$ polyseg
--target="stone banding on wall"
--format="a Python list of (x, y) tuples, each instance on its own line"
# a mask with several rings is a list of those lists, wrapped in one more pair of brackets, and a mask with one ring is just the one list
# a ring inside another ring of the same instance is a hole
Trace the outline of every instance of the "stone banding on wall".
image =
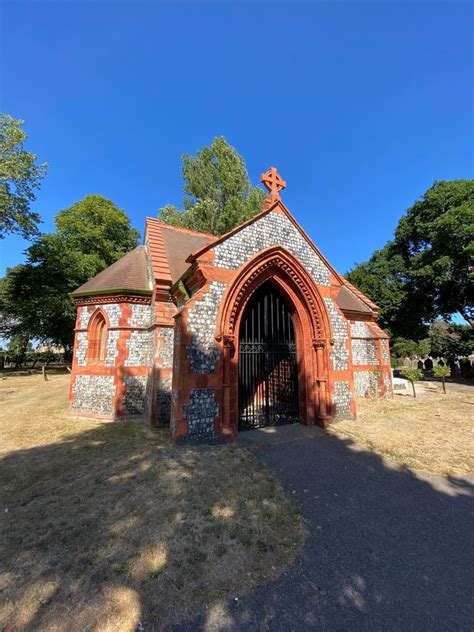
[(119, 321), (122, 313), (121, 305), (112, 303), (113, 304), (104, 304), (99, 307), (107, 314), (109, 322), (109, 327), (115, 327), (119, 325)]
[(131, 327), (142, 328), (146, 328), (150, 327), (153, 323), (154, 312), (152, 306), (147, 305), (135, 304), (127, 304), (131, 311), (131, 314), (129, 318), (128, 325)]
[(392, 376), (391, 371), (386, 371), (384, 374), (383, 378), (385, 389), (385, 397), (390, 399), (393, 395), (393, 389)]
[(158, 353), (160, 360), (160, 368), (173, 368), (174, 335), (174, 331), (172, 327), (165, 327), (161, 326), (159, 331), (158, 338), (159, 349)]
[(340, 313), (335, 305), (333, 300), (329, 298), (323, 298), (329, 315), (334, 343), (331, 348), (330, 355), (335, 370), (346, 370), (348, 366), (349, 351), (347, 347), (348, 333), (347, 321)]
[(72, 386), (72, 391), (74, 398), (71, 407), (71, 412), (86, 413), (90, 413), (101, 416), (112, 417), (115, 412), (113, 404), (113, 398), (116, 393), (116, 387), (113, 376), (93, 375), (77, 375)]
[(148, 367), (152, 365), (152, 362), (154, 350), (154, 332), (144, 329), (132, 330), (129, 337), (126, 342), (126, 347), (128, 350), (128, 354), (124, 362), (124, 366), (143, 366)]
[(354, 371), (354, 378), (355, 394), (360, 397), (366, 397), (377, 394), (379, 386), (379, 380), (377, 375), (372, 371)]
[(190, 403), (185, 404), (183, 408), (183, 418), (188, 422), (188, 430), (187, 441), (196, 442), (214, 440), (218, 438), (218, 434), (214, 431), (214, 421), (219, 412), (219, 406), (215, 399), (215, 393), (214, 389), (208, 388), (192, 388), (190, 394)]
[(378, 365), (379, 363), (377, 356), (376, 341), (369, 339), (351, 339), (353, 365)]
[(373, 338), (375, 337), (373, 333), (367, 323), (363, 321), (350, 321), (351, 338)]
[(346, 381), (336, 381), (334, 384), (334, 402), (336, 409), (335, 419), (338, 420), (352, 418), (353, 416), (351, 408), (352, 396), (349, 383)]
[(77, 344), (75, 354), (76, 352), (76, 361), (79, 366), (86, 366), (86, 357), (88, 345), (88, 335), (87, 331), (81, 331), (76, 334), (76, 338)]
[(267, 248), (274, 246), (282, 246), (287, 250), (298, 260), (311, 276), (316, 284), (329, 285), (329, 270), (321, 259), (307, 241), (296, 228), (289, 218), (278, 213), (271, 212), (245, 227), (224, 241), (218, 244), (212, 249), (214, 253), (214, 266), (222, 268), (237, 269), (258, 253)]
[(106, 357), (104, 362), (105, 366), (114, 366), (118, 353), (118, 349), (117, 345), (120, 334), (120, 330), (113, 330), (108, 332), (106, 347)]
[(77, 308), (80, 310), (79, 321), (79, 329), (86, 329), (88, 326), (90, 318), (92, 314), (95, 310), (95, 306), (84, 306)]
[(191, 343), (186, 347), (186, 356), (189, 360), (192, 373), (201, 373), (206, 374), (214, 372), (216, 363), (220, 356), (215, 340), (218, 310), (227, 284), (214, 281), (209, 286), (208, 290), (202, 293), (201, 298), (195, 302), (194, 306), (189, 308), (187, 325), (189, 331), (192, 335)]

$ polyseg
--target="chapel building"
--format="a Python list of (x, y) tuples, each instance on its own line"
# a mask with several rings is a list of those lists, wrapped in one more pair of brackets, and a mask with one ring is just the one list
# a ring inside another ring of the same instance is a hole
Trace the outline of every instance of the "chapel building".
[(283, 204), (279, 193), (286, 185), (273, 167), (260, 178), (269, 191), (261, 213), (224, 235), (218, 237), (168, 225), (147, 217), (143, 243), (72, 293), (77, 310), (70, 394), (70, 414), (109, 419), (141, 418), (151, 425), (170, 425), (172, 438), (177, 444), (234, 440), (241, 430), (296, 421), (325, 427), (334, 420), (356, 417), (356, 397), (372, 394), (388, 398), (392, 393), (392, 386), (388, 336), (377, 324), (378, 307), (335, 271)]

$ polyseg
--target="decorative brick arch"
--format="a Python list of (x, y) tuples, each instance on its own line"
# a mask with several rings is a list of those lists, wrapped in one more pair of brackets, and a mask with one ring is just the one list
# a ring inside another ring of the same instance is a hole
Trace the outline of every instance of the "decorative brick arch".
[(325, 305), (313, 281), (298, 261), (282, 247), (276, 246), (260, 252), (241, 269), (237, 276), (227, 289), (219, 310), (217, 341), (222, 349), (223, 392), (222, 401), (222, 437), (234, 440), (238, 431), (238, 342), (240, 322), (248, 301), (258, 287), (267, 281), (275, 286), (286, 302), (293, 319), (297, 343), (298, 383), (301, 422), (305, 424), (327, 426), (330, 421), (332, 408), (330, 399), (329, 368), (329, 346), (331, 342), (331, 331)]
[(101, 328), (104, 327), (105, 333), (105, 348), (106, 348), (110, 325), (109, 317), (106, 311), (99, 307), (91, 314), (87, 326), (87, 336), (88, 340), (86, 358), (88, 364), (96, 363), (97, 364), (104, 364), (105, 358), (99, 358), (101, 342), (100, 338), (101, 334)]

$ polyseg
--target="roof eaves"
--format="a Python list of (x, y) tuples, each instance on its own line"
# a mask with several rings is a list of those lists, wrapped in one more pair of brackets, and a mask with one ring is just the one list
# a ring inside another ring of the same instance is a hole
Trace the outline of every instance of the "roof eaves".
[(145, 295), (153, 295), (153, 290), (149, 289), (145, 289), (121, 287), (122, 288), (111, 288), (78, 292), (73, 292), (69, 294), (70, 297), (75, 298), (83, 297), (88, 296), (106, 296), (116, 294)]
[(178, 226), (176, 226), (162, 222), (156, 218), (146, 216), (146, 222), (150, 222), (157, 225), (157, 227), (162, 227), (168, 229), (193, 235), (213, 238), (217, 237), (215, 235)]
[(373, 302), (363, 293), (357, 288), (349, 282), (346, 278), (341, 275), (341, 279), (343, 283), (347, 287), (361, 300), (373, 311), (378, 312), (380, 308)]

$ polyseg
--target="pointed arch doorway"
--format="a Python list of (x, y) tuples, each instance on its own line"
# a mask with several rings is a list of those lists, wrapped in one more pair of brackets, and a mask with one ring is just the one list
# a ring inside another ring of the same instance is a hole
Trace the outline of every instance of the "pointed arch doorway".
[(293, 317), (284, 298), (270, 281), (266, 281), (255, 290), (245, 308), (240, 322), (239, 335), (238, 396), (239, 407), (238, 418), (239, 430), (293, 423), (299, 421), (297, 346)]
[[(259, 253), (242, 268), (227, 289), (221, 304), (219, 314), (219, 332), (215, 338), (222, 351), (221, 376), (222, 391), (217, 398), (221, 403), (220, 433), (223, 440), (234, 440), (245, 425), (240, 422), (246, 407), (259, 399), (255, 389), (247, 389), (247, 397), (243, 383), (241, 355), (246, 352), (240, 345), (247, 342), (269, 344), (270, 340), (256, 341), (245, 337), (245, 320), (250, 318), (253, 296), (258, 297), (259, 290), (264, 293), (271, 288), (290, 316), (290, 334), (294, 337), (285, 339), (289, 345), (294, 344), (294, 353), (288, 358), (292, 368), (288, 382), (290, 389), (290, 403), (294, 393), (293, 386), (296, 381), (296, 415), (294, 406), (288, 406), (289, 412), (278, 417), (277, 407), (273, 407), (274, 419), (284, 424), (284, 419), (298, 421), (306, 425), (327, 426), (333, 416), (334, 409), (331, 399), (332, 385), (330, 373), (328, 369), (330, 332), (329, 320), (322, 297), (307, 272), (294, 257), (280, 246), (273, 246)], [(257, 362), (254, 357), (251, 367), (257, 377), (253, 384), (259, 384), (258, 376), (262, 374), (255, 369)], [(282, 403), (284, 389), (277, 390), (277, 403)], [(266, 388), (268, 392), (268, 375), (264, 371), (260, 381), (267, 382)], [(260, 420), (267, 421), (268, 415), (260, 415)], [(254, 414), (253, 418), (258, 424), (259, 416)], [(284, 368), (280, 363), (280, 378)], [(289, 346), (284, 352), (293, 351)], [(251, 428), (256, 425), (246, 425)]]

